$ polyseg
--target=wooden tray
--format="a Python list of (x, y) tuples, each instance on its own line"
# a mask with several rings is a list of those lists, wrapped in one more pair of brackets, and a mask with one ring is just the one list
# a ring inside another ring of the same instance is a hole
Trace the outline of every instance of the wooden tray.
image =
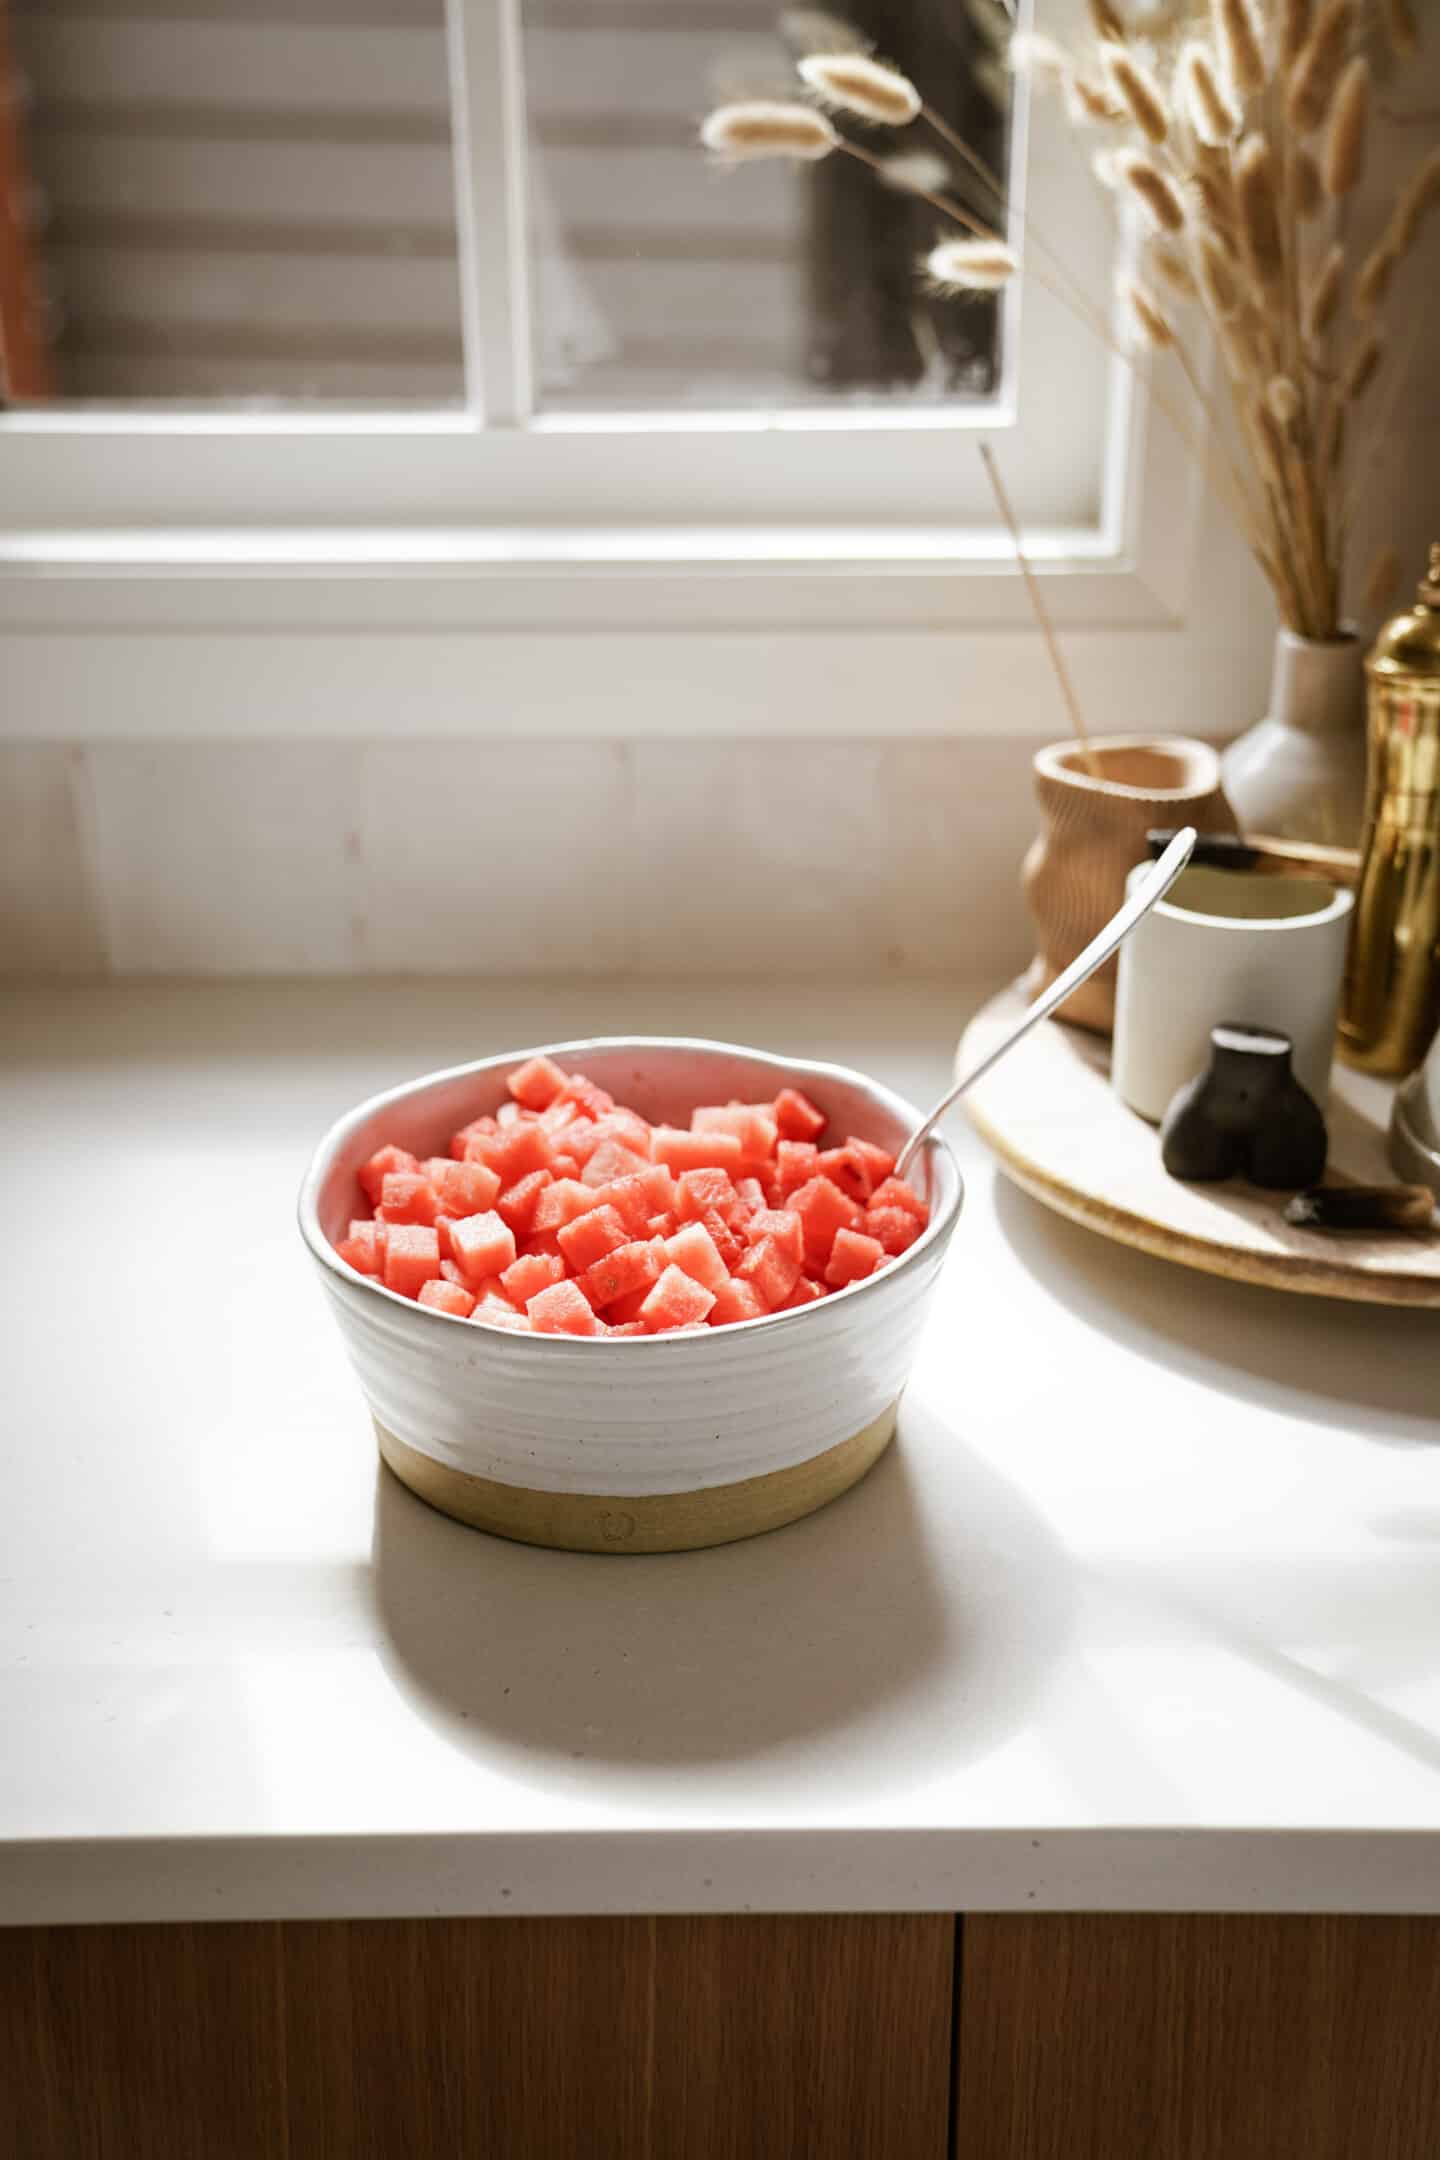
[[(1040, 1026), (964, 1100), (972, 1122), (1013, 1179), (1043, 1203), (1102, 1234), (1179, 1264), (1272, 1288), (1381, 1304), (1440, 1308), (1440, 1234), (1396, 1235), (1321, 1232), (1291, 1227), (1282, 1220), (1286, 1194), (1265, 1193), (1235, 1180), (1213, 1185), (1186, 1185), (1167, 1176), (1161, 1165), (1157, 1130), (1128, 1109), (1109, 1086), (1109, 1043), (1051, 1020)], [(1338, 1065), (1327, 1115), (1331, 1135), (1330, 1182), (1394, 1183), (1385, 1148), (1392, 1088)], [(975, 1061), (1013, 1025), (1026, 1003), (1018, 984), (999, 994), (975, 1017), (962, 1038), (957, 1064)]]

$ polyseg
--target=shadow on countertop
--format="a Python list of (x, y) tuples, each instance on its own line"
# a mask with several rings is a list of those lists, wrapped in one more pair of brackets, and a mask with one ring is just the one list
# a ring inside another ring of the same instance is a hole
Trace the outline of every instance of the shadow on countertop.
[(1130, 1249), (1047, 1209), (997, 1170), (995, 1174), (995, 1220), (1013, 1251), (1044, 1291), (1133, 1354), (1140, 1355), (1252, 1405), (1261, 1403), (1393, 1446), (1440, 1444), (1440, 1327), (1434, 1313), (1293, 1294), (1216, 1277)]
[(753, 1799), (775, 1812), (833, 1807), (908, 1788), (994, 1750), (1021, 1724), (1064, 1650), (1076, 1600), (1070, 1562), (1039, 1516), (924, 1405), (902, 1408), (899, 1439), (860, 1485), (807, 1520), (738, 1544), (671, 1556), (592, 1556), (539, 1550), (482, 1534), (430, 1510), (385, 1469), (377, 1477), (374, 1546), (375, 1592), (391, 1673), (419, 1709), (460, 1744), (508, 1754), (507, 1769), (522, 1776), (656, 1798), (658, 1786), (674, 1805)]

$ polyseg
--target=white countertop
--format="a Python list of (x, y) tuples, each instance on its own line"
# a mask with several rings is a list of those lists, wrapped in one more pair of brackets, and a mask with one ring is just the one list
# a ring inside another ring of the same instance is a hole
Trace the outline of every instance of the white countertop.
[(860, 1488), (808, 1522), (732, 1548), (650, 1560), (549, 1554), (491, 1540), (432, 1513), (377, 1468), (366, 1414), (292, 1221), (295, 1190), (313, 1139), (352, 1100), (423, 1070), (534, 1039), (600, 1032), (701, 1032), (865, 1065), (918, 1099), (939, 1090), (969, 998), (944, 985), (785, 989), (354, 984), (17, 990), (0, 1001), (0, 1110), (8, 1140), (2, 1278), (7, 1343), (0, 1563), (0, 1921), (379, 1914), (1043, 1907), (1440, 1910), (1440, 1328), (1434, 1317), (1285, 1297), (1168, 1268), (1062, 1222), (999, 1180), (961, 1119), (953, 1121), (971, 1191), (893, 1450)]

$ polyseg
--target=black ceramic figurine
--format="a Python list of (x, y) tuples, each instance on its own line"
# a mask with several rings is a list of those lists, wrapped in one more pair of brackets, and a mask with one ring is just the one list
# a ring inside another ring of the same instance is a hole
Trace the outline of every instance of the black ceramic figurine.
[(1212, 1028), (1209, 1068), (1176, 1092), (1161, 1126), (1162, 1159), (1167, 1173), (1185, 1181), (1216, 1181), (1240, 1175), (1259, 1187), (1294, 1189), (1315, 1184), (1324, 1169), (1327, 1152), (1327, 1131), (1320, 1109), (1291, 1071), (1292, 1041), (1282, 1033), (1240, 1025)]

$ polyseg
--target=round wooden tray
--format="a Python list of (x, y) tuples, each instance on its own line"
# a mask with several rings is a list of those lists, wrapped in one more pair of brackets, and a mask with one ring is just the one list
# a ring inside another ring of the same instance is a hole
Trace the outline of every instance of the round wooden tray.
[[(1109, 1043), (1082, 1031), (1047, 1020), (964, 1100), (972, 1122), (1014, 1180), (1047, 1206), (1109, 1237), (1191, 1268), (1278, 1289), (1380, 1304), (1440, 1308), (1440, 1235), (1323, 1232), (1292, 1227), (1283, 1221), (1284, 1194), (1267, 1193), (1234, 1180), (1208, 1186), (1172, 1180), (1162, 1168), (1156, 1129), (1127, 1108), (1109, 1085)], [(1394, 1183), (1385, 1147), (1392, 1088), (1337, 1065), (1327, 1117), (1332, 1140), (1328, 1182)], [(961, 1067), (979, 1059), (1018, 1019), (1026, 1000), (1016, 984), (991, 1001), (965, 1030), (956, 1062)]]

